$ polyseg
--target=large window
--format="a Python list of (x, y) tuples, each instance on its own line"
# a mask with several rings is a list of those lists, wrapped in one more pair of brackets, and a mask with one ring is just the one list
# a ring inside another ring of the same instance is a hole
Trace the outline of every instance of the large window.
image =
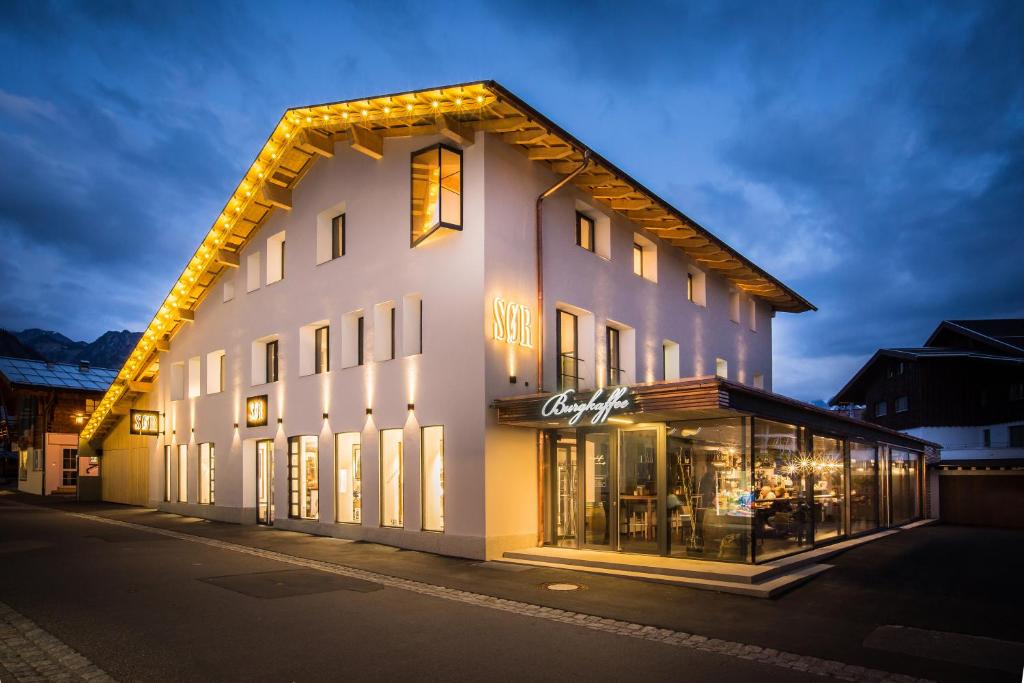
[(757, 546), (755, 550), (758, 561), (788, 554), (810, 545), (812, 524), (809, 491), (811, 484), (811, 461), (801, 450), (801, 430), (795, 426), (756, 418), (754, 432), (755, 479), (754, 484), (754, 534)]
[(318, 436), (299, 436), (288, 439), (289, 449), (288, 474), (289, 486), (289, 517), (301, 519), (317, 519), (319, 511), (318, 482)]
[(314, 373), (317, 374), (328, 372), (330, 368), (329, 339), (329, 326), (323, 326), (316, 328), (314, 334)]
[(877, 462), (877, 451), (875, 445), (856, 441), (850, 441), (850, 534), (873, 530), (879, 526), (878, 493), (879, 485)]
[(621, 361), (620, 330), (612, 327), (606, 327), (607, 384), (613, 386), (623, 383), (623, 372)]
[(188, 479), (187, 475), (188, 469), (188, 446), (182, 443), (178, 448), (178, 502), (182, 503), (187, 502), (188, 484)]
[(344, 523), (361, 523), (362, 502), (361, 479), (361, 438), (359, 432), (337, 433), (335, 441), (336, 481), (336, 521)]
[(381, 515), (381, 525), (389, 527), (403, 527), (403, 429), (385, 429), (380, 432), (380, 455)]
[(827, 540), (843, 535), (843, 510), (845, 498), (845, 469), (842, 442), (837, 439), (815, 435), (812, 440), (812, 464), (814, 481), (813, 492), (813, 504), (815, 531), (815, 541)]
[(411, 195), (412, 199), (411, 222), (411, 246), (416, 246), (439, 228), (462, 230), (462, 152), (441, 144), (413, 153), (411, 167)]
[(210, 443), (201, 443), (199, 447), (199, 504), (215, 504), (215, 454), (214, 445)]
[(672, 555), (693, 556), (716, 560), (749, 562), (751, 558), (750, 536), (752, 511), (752, 497), (750, 487), (749, 418), (731, 418), (669, 423), (667, 437), (667, 505), (670, 551)]
[(558, 342), (557, 353), (558, 385), (560, 390), (572, 389), (579, 390), (580, 366), (578, 335), (578, 319), (576, 315), (563, 310), (557, 310), (557, 338)]
[(595, 252), (595, 221), (581, 212), (576, 212), (576, 244), (581, 247), (591, 252)]
[(422, 485), (423, 529), (430, 531), (444, 531), (444, 426), (429, 426), (421, 429), (421, 453), (422, 457), (421, 468)]
[(890, 483), (892, 514), (892, 524), (901, 524), (911, 520), (919, 514), (918, 463), (918, 454), (895, 448), (890, 450)]

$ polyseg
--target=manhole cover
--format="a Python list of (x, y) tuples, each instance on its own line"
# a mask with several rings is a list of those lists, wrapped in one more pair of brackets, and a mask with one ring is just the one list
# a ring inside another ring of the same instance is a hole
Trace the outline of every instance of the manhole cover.
[(580, 590), (584, 587), (580, 585), (572, 583), (548, 583), (543, 585), (547, 590), (558, 591), (575, 591)]

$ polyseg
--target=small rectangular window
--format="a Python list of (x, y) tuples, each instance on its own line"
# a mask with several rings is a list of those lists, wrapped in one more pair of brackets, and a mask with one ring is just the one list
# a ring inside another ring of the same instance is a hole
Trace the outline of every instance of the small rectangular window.
[(657, 269), (657, 248), (655, 243), (640, 233), (634, 233), (633, 240), (632, 254), (633, 262), (633, 273), (643, 278), (652, 282), (658, 282)]
[(247, 257), (246, 266), (246, 291), (251, 292), (260, 288), (261, 280), (261, 275), (260, 271), (261, 263), (260, 252), (256, 251)]
[(440, 228), (462, 230), (462, 151), (440, 144), (413, 153), (411, 161), (411, 193), (412, 201), (410, 246), (414, 247)]
[(729, 293), (730, 321), (737, 323), (740, 323), (740, 297), (738, 292), (733, 291)]
[(357, 360), (356, 365), (360, 366), (364, 365), (365, 326), (363, 316), (359, 316), (357, 320), (357, 337), (356, 341), (357, 353)]
[(983, 429), (982, 433), (983, 439), (983, 447), (991, 447), (991, 429)]
[(342, 214), (331, 219), (331, 227), (332, 249), (332, 258), (338, 258), (345, 255), (345, 225), (346, 215)]
[(1024, 425), (1016, 425), (1008, 427), (1009, 437), (1009, 446), (1012, 448), (1020, 448), (1024, 447)]
[(748, 301), (748, 313), (749, 319), (748, 323), (750, 331), (757, 331), (757, 311), (756, 300), (751, 297)]
[(363, 310), (348, 312), (342, 317), (341, 338), (342, 367), (346, 368), (358, 366), (364, 364), (364, 347)]
[(265, 382), (270, 383), (277, 382), (279, 378), (279, 344), (278, 340), (272, 340), (265, 343)]
[(663, 374), (662, 378), (665, 380), (674, 380), (679, 379), (680, 375), (679, 365), (680, 357), (679, 344), (671, 341), (663, 341)]
[(692, 272), (687, 272), (687, 300), (694, 303), (694, 276)]
[(728, 379), (728, 364), (727, 360), (720, 358), (716, 358), (716, 376), (724, 379)]
[(753, 387), (757, 389), (764, 390), (764, 374), (753, 374)]
[(633, 273), (642, 277), (644, 276), (643, 261), (643, 247), (640, 245), (634, 242), (632, 251), (633, 257)]
[(284, 268), (285, 246), (285, 232), (281, 231), (267, 239), (267, 271), (266, 282), (269, 284), (282, 280), (285, 273)]
[(697, 305), (702, 306), (706, 306), (706, 277), (704, 272), (693, 266), (687, 266), (687, 290), (688, 300)]
[(581, 212), (576, 212), (576, 244), (581, 247), (591, 252), (595, 252), (595, 221)]
[(421, 429), (422, 515), (422, 525), (424, 530), (442, 532), (444, 527), (444, 426), (428, 426)]
[(1024, 383), (1014, 383), (1010, 385), (1009, 392), (1009, 401), (1017, 401), (1024, 400)]
[(319, 374), (324, 373), (329, 371), (329, 326), (317, 327), (314, 333), (315, 356), (314, 357), (314, 373)]
[(184, 362), (173, 363), (170, 367), (170, 392), (172, 401), (183, 400), (186, 394), (186, 383), (185, 366)]
[(172, 498), (173, 465), (172, 445), (164, 445), (164, 495), (163, 500), (166, 502), (171, 502)]
[(906, 412), (908, 409), (908, 396), (900, 396), (895, 399), (894, 411), (898, 413), (901, 412)]
[(422, 325), (423, 307), (423, 300), (419, 295), (411, 294), (403, 297), (402, 304), (402, 315), (403, 329), (402, 348), (404, 357), (422, 353), (423, 345), (423, 329)]
[(188, 364), (188, 387), (187, 392), (189, 399), (201, 396), (201, 358), (197, 356), (189, 359)]
[(623, 379), (623, 371), (621, 366), (620, 345), (620, 332), (617, 328), (607, 327), (606, 332), (607, 381), (610, 386), (622, 385)]
[(224, 350), (219, 350), (207, 354), (207, 394), (214, 394), (222, 392), (225, 388), (226, 370), (226, 355)]
[(373, 360), (379, 362), (395, 359), (396, 330), (395, 326), (396, 318), (395, 306), (393, 302), (384, 302), (374, 306), (374, 339)]
[(887, 401), (880, 401), (875, 404), (875, 417), (882, 417), (887, 415)]

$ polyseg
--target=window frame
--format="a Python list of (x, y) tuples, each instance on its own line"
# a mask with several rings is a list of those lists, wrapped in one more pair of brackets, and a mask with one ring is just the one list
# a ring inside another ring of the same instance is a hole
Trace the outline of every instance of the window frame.
[(621, 331), (617, 328), (610, 326), (606, 326), (605, 342), (606, 364), (606, 381), (608, 386), (617, 386), (622, 384), (624, 370), (621, 366)]
[[(303, 434), (289, 437), (287, 443), (288, 448), (287, 459), (288, 515), (290, 519), (310, 521), (320, 521), (319, 489), (320, 469), (320, 454), (319, 439), (316, 435)], [(312, 516), (303, 516), (303, 506), (299, 494), (301, 490), (301, 477), (305, 474), (302, 467), (303, 453), (303, 442), (306, 438), (316, 443), (316, 478), (318, 497), (316, 514)]]
[[(432, 533), (445, 533), (446, 497), (444, 493), (446, 456), (446, 430), (444, 425), (427, 425), (420, 428), (421, 508), (421, 530)], [(425, 475), (426, 469), (426, 453), (423, 446), (426, 434), (429, 429), (441, 429), (440, 445), (440, 511), (441, 521), (440, 528), (431, 528), (425, 524), (427, 505), (426, 507), (428, 479)]]
[[(198, 503), (204, 505), (215, 505), (215, 445), (211, 442), (203, 442), (199, 444), (199, 494)], [(204, 454), (207, 460), (206, 472), (207, 500), (203, 500), (203, 476), (204, 472), (203, 464)]]
[(357, 352), (357, 359), (356, 366), (363, 366), (365, 363), (365, 351), (364, 347), (365, 343), (365, 314), (360, 314), (356, 320), (357, 330), (356, 334)]
[[(405, 475), (404, 468), (404, 430), (401, 426), (397, 428), (385, 428), (379, 430), (378, 439), (379, 458), (378, 463), (379, 471), (379, 523), (382, 528), (399, 529), (404, 529), (405, 525), (404, 492)], [(397, 461), (398, 465), (398, 494), (397, 498), (398, 510), (398, 524), (385, 524), (385, 495), (387, 483), (385, 473), (384, 460), (386, 456), (384, 445), (386, 432), (399, 432)]]
[(880, 401), (876, 401), (874, 405), (874, 417), (884, 417), (888, 415), (888, 400), (882, 400)]
[[(558, 391), (564, 391), (570, 388), (578, 392), (581, 380), (580, 371), (579, 328), (579, 315), (560, 308), (556, 308), (556, 357), (557, 381)], [(566, 385), (563, 380), (568, 376), (563, 372), (562, 357), (567, 354), (562, 349), (562, 314), (570, 316), (573, 321), (573, 342), (572, 357), (574, 365), (573, 385)]]
[[(414, 248), (427, 239), (440, 229), (445, 228), (459, 231), (463, 231), (464, 215), (464, 164), (463, 151), (456, 147), (444, 143), (438, 142), (412, 152), (410, 158), (410, 248)], [(438, 192), (438, 204), (439, 208), (437, 221), (430, 229), (423, 232), (419, 238), (414, 238), (414, 219), (413, 212), (414, 208), (413, 185), (414, 181), (412, 169), (412, 160), (422, 154), (436, 149), (438, 157), (437, 161), (439, 169), (441, 165), (441, 154), (444, 149), (457, 155), (459, 159), (460, 190), (459, 195), (459, 208), (460, 224), (457, 225), (441, 220), (440, 210), (441, 196)]]
[[(273, 339), (264, 343), (265, 375), (265, 383), (273, 383), (279, 381), (279, 340)], [(271, 369), (274, 371), (271, 376)]]
[[(596, 220), (581, 211), (576, 210), (576, 245), (583, 249), (596, 254)], [(584, 245), (582, 241), (584, 223), (587, 223), (587, 233), (589, 241), (589, 247)]]
[(331, 218), (331, 260), (337, 259), (346, 255), (346, 212), (342, 213)]
[(642, 278), (646, 278), (644, 271), (644, 250), (643, 246), (634, 240), (632, 248), (633, 264), (633, 274), (641, 277)]
[[(314, 363), (313, 374), (322, 374), (330, 372), (330, 325), (323, 325), (314, 329)], [(324, 338), (322, 345), (320, 338), (322, 332)], [(323, 350), (323, 355), (320, 354)]]

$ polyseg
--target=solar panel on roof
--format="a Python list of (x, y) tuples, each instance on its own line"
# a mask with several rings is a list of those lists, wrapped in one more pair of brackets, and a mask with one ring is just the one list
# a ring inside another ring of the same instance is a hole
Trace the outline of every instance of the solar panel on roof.
[(117, 375), (117, 370), (103, 368), (92, 368), (83, 372), (77, 364), (51, 364), (41, 361), (0, 357), (0, 373), (4, 374), (11, 382), (18, 384), (63, 388), (105, 390)]

